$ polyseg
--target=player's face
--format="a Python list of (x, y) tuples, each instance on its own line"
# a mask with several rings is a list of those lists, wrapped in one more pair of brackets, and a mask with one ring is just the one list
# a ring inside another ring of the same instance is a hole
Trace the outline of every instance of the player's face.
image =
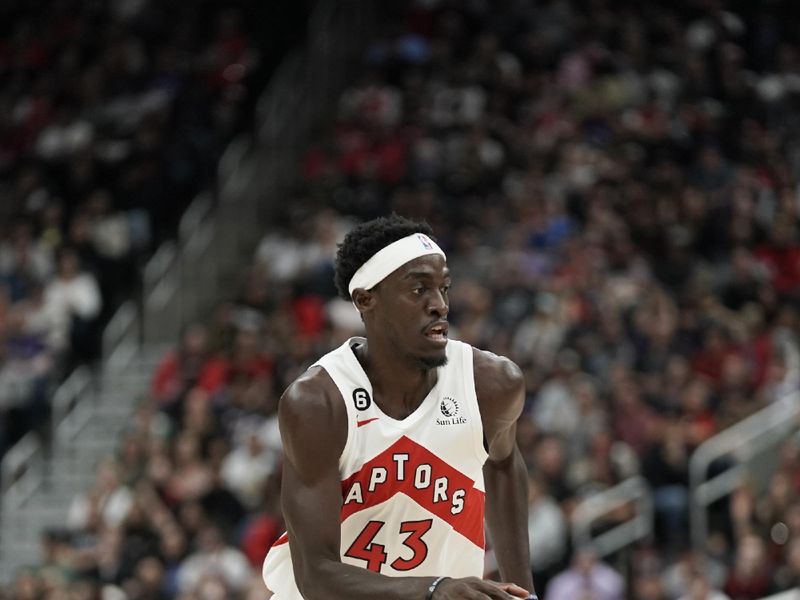
[(376, 324), (381, 328), (381, 334), (402, 354), (411, 357), (427, 369), (446, 364), (446, 347), (448, 339), (448, 327), (447, 318), (449, 307), (448, 291), (451, 282), (444, 258), (439, 255), (428, 255), (413, 260), (398, 269), (381, 282), (377, 289)]

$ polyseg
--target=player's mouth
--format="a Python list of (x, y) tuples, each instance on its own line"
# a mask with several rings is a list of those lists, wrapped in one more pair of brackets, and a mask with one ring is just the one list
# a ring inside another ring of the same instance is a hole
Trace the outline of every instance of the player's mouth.
[(437, 344), (443, 345), (447, 343), (448, 335), (448, 325), (447, 321), (438, 321), (425, 328), (423, 332), (426, 337)]

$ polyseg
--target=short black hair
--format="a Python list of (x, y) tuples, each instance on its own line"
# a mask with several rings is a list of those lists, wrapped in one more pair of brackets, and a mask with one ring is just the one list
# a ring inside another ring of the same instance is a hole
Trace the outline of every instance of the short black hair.
[(425, 221), (417, 222), (393, 213), (390, 217), (381, 217), (359, 224), (348, 233), (338, 248), (335, 267), (335, 283), (340, 296), (346, 300), (352, 300), (348, 289), (349, 283), (357, 270), (376, 253), (393, 242), (415, 233), (423, 233), (433, 238), (431, 227)]

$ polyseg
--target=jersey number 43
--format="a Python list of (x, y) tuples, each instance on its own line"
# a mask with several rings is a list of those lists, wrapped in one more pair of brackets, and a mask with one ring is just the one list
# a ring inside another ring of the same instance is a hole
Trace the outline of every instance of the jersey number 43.
[[(369, 521), (345, 553), (347, 557), (366, 561), (366, 568), (372, 571), (380, 572), (383, 565), (389, 560), (385, 550), (385, 545), (373, 542), (375, 538), (386, 523), (379, 521)], [(402, 544), (412, 550), (411, 558), (396, 557), (389, 565), (397, 571), (409, 571), (421, 565), (428, 555), (428, 547), (422, 537), (432, 528), (432, 519), (416, 521), (406, 521), (400, 524), (400, 534), (407, 534)]]

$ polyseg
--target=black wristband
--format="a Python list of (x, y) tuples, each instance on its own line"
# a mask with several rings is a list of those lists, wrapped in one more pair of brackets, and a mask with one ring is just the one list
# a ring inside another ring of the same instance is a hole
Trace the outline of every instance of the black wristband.
[(441, 576), (433, 581), (429, 587), (426, 596), (425, 600), (432, 600), (435, 591), (439, 585), (445, 580), (450, 579), (450, 577), (445, 576)]

